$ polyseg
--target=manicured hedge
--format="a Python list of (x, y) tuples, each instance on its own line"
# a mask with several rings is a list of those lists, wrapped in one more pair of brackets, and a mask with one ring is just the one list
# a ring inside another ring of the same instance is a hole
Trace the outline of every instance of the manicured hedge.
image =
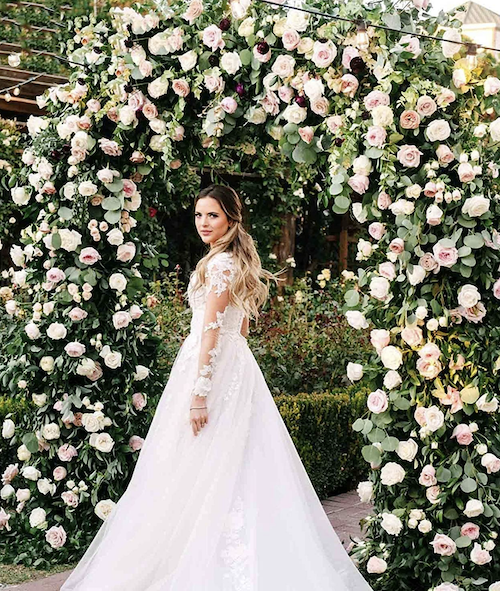
[(352, 423), (366, 411), (367, 389), (354, 386), (323, 393), (309, 393), (294, 395), (283, 395), (275, 397), (275, 401), (295, 444), (314, 487), (321, 499), (354, 488), (360, 480), (366, 479), (368, 468), (361, 455), (362, 439), (352, 428)]

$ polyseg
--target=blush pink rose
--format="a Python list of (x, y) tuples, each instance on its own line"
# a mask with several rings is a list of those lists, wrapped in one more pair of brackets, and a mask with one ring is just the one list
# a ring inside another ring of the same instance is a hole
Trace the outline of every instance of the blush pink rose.
[(255, 59), (261, 63), (265, 63), (269, 62), (272, 56), (272, 53), (270, 48), (265, 54), (263, 54), (258, 51), (258, 47), (256, 44), (253, 49), (253, 55)]
[(379, 274), (384, 277), (390, 280), (390, 281), (394, 280), (396, 276), (396, 272), (394, 264), (391, 262), (384, 262), (379, 265), (378, 270)]
[(380, 210), (385, 210), (391, 205), (392, 201), (392, 200), (388, 193), (384, 191), (383, 191), (378, 194), (377, 204)]
[(476, 177), (473, 166), (467, 162), (461, 162), (458, 168), (458, 172), (459, 178), (461, 182), (471, 182)]
[(401, 254), (404, 250), (404, 242), (403, 240), (399, 238), (394, 238), (389, 245), (389, 250), (394, 253), (397, 254)]
[(369, 178), (366, 176), (360, 174), (356, 174), (348, 179), (348, 183), (351, 188), (357, 193), (362, 195), (366, 192), (369, 186)]
[(88, 313), (82, 309), (78, 307), (76, 307), (71, 309), (71, 310), (68, 314), (69, 318), (74, 322), (78, 322), (84, 319), (88, 316)]
[(134, 451), (137, 451), (141, 449), (143, 445), (144, 441), (144, 439), (138, 436), (135, 435), (129, 438), (129, 444), (130, 448)]
[(129, 199), (135, 195), (137, 191), (137, 187), (136, 185), (132, 180), (128, 179), (123, 179), (123, 187), (122, 189), (125, 197)]
[(53, 469), (53, 477), (55, 481), (60, 481), (64, 479), (67, 475), (67, 470), (63, 466), (59, 466)]
[[(436, 473), (435, 468), (431, 465), (428, 464), (423, 468), (419, 477), (419, 483), (422, 485), (427, 487), (437, 485)], [(422, 406), (418, 408), (423, 408)]]
[(298, 32), (292, 29), (288, 29), (284, 31), (282, 37), (282, 41), (283, 45), (287, 51), (291, 51), (297, 48), (301, 40), (301, 38)]
[(428, 182), (427, 182), (424, 188), (424, 195), (428, 197), (434, 197), (438, 190), (437, 187), (436, 183), (430, 181)]
[(88, 265), (94, 265), (97, 261), (101, 260), (101, 256), (95, 248), (91, 247), (87, 247), (82, 249), (79, 255), (79, 259), (81, 263)]
[(464, 424), (460, 424), (455, 427), (451, 437), (456, 437), (457, 441), (460, 445), (469, 445), (473, 440), (473, 434), (470, 429), (468, 425)]
[(55, 267), (47, 271), (46, 276), (47, 281), (51, 282), (52, 283), (59, 283), (59, 282), (64, 280), (66, 277), (65, 272), (60, 269)]
[(172, 83), (172, 89), (174, 93), (181, 97), (185, 97), (189, 95), (190, 91), (190, 89), (189, 85), (187, 81), (183, 79), (175, 79)]
[(222, 49), (225, 47), (225, 43), (222, 37), (222, 30), (216, 25), (214, 24), (207, 27), (203, 30), (202, 39), (204, 44), (209, 47), (212, 51), (216, 51), (218, 49)]
[(426, 424), (426, 408), (422, 406), (418, 406), (414, 412), (414, 417), (417, 423), (423, 428)]
[(383, 236), (385, 234), (386, 230), (385, 224), (378, 222), (373, 222), (369, 225), (368, 230), (370, 236), (376, 240), (380, 240)]
[(72, 445), (68, 444), (63, 444), (65, 445), (60, 446), (57, 452), (58, 456), (61, 461), (69, 462), (74, 457), (78, 455), (76, 448)]
[(415, 146), (411, 145), (403, 145), (398, 149), (397, 156), (398, 160), (403, 166), (408, 167), (418, 167), (420, 164), (420, 157), (423, 153)]
[(314, 136), (314, 131), (312, 127), (308, 126), (304, 127), (299, 128), (298, 132), (303, 141), (307, 143), (307, 144), (311, 143), (312, 140)]
[(377, 389), (376, 391), (370, 393), (367, 400), (367, 405), (369, 410), (375, 414), (379, 414), (385, 411), (388, 407), (388, 398), (385, 392), (381, 389)]
[(444, 164), (448, 164), (452, 162), (455, 158), (453, 153), (449, 147), (441, 143), (436, 150), (436, 154), (438, 158), (439, 163)]
[(420, 115), (416, 111), (412, 110), (405, 110), (400, 117), (400, 126), (404, 129), (408, 129), (412, 130), (418, 128), (420, 124)]
[(390, 344), (390, 334), (388, 330), (384, 329), (373, 329), (370, 334), (370, 339), (371, 343), (377, 351), (379, 353), (385, 347)]
[(364, 99), (364, 105), (368, 111), (372, 111), (375, 107), (380, 106), (389, 106), (390, 102), (390, 96), (383, 92), (378, 90), (374, 90), (369, 93)]
[(140, 91), (137, 90), (128, 96), (128, 105), (137, 111), (138, 110), (143, 109), (144, 105), (148, 102), (146, 96)]
[(85, 345), (75, 341), (76, 342), (71, 342), (67, 344), (64, 348), (65, 351), (68, 355), (69, 356), (74, 358), (82, 356), (85, 353), (86, 349)]
[(500, 278), (496, 280), (493, 286), (493, 294), (495, 298), (500, 299)]
[(343, 125), (343, 120), (341, 116), (339, 115), (335, 115), (328, 117), (326, 120), (327, 125), (329, 129), (332, 133), (336, 133)]
[(474, 306), (469, 308), (465, 308), (461, 306), (457, 309), (460, 315), (467, 320), (471, 322), (478, 323), (482, 321), (486, 314), (486, 309), (483, 303), (479, 302)]
[(351, 61), (354, 57), (359, 57), (359, 53), (358, 49), (352, 46), (348, 46), (344, 48), (342, 56), (342, 64), (344, 68), (349, 69), (350, 69), (350, 65)]
[(438, 272), (440, 268), (440, 265), (431, 253), (425, 253), (419, 260), (419, 265), (427, 272), (433, 271)]
[(458, 250), (454, 247), (443, 247), (438, 241), (433, 247), (433, 254), (435, 259), (439, 265), (450, 268), (457, 263), (458, 259)]
[(61, 494), (61, 497), (65, 504), (70, 507), (77, 507), (79, 503), (79, 499), (78, 495), (71, 491), (66, 491)]
[(134, 393), (132, 397), (132, 403), (135, 409), (140, 411), (144, 409), (146, 405), (146, 400), (143, 394), (141, 393)]
[(101, 109), (101, 105), (99, 101), (95, 99), (90, 99), (86, 104), (87, 107), (91, 112), (96, 113)]
[(497, 77), (488, 76), (484, 83), (484, 96), (489, 96), (496, 95), (500, 90), (500, 81)]
[(144, 115), (148, 120), (152, 120), (156, 118), (158, 115), (158, 111), (156, 105), (150, 102), (149, 102), (144, 105), (142, 111)]
[(414, 326), (416, 327), (405, 327), (401, 333), (401, 337), (409, 346), (414, 347), (420, 344), (423, 338), (423, 334), (421, 328)]
[(463, 408), (463, 404), (460, 396), (460, 392), (452, 386), (448, 385), (445, 394), (440, 397), (441, 403), (445, 405), (451, 405), (450, 412), (453, 414), (457, 412)]
[(374, 147), (378, 147), (378, 148), (382, 147), (386, 140), (387, 134), (386, 130), (379, 126), (370, 126), (365, 137), (369, 145)]
[(4, 471), (2, 475), (2, 484), (7, 484), (11, 483), (14, 478), (19, 474), (18, 464), (10, 464)]
[(60, 548), (65, 544), (67, 537), (66, 533), (63, 526), (53, 526), (45, 532), (45, 538), (52, 548)]
[(116, 141), (105, 138), (100, 138), (98, 141), (100, 147), (103, 152), (107, 155), (114, 157), (120, 156), (122, 153), (122, 148)]
[(354, 97), (355, 94), (359, 86), (359, 83), (356, 77), (351, 74), (344, 74), (341, 79), (341, 92), (349, 97)]
[(237, 101), (232, 97), (225, 97), (221, 102), (221, 107), (225, 112), (229, 114), (233, 114), (236, 110), (238, 106)]
[(437, 109), (436, 102), (430, 97), (425, 95), (418, 98), (416, 108), (417, 112), (422, 116), (428, 117), (435, 113)]
[(428, 380), (435, 379), (439, 374), (442, 370), (442, 366), (439, 361), (429, 360), (423, 358), (419, 358), (417, 362), (416, 367), (421, 376)]
[(468, 523), (463, 524), (461, 528), (461, 536), (468, 537), (473, 540), (477, 539), (479, 536), (480, 530), (479, 526), (471, 522), (466, 522)]
[(289, 103), (292, 99), (294, 94), (294, 90), (291, 87), (287, 86), (281, 86), (278, 90), (278, 95), (281, 100), (286, 103)]

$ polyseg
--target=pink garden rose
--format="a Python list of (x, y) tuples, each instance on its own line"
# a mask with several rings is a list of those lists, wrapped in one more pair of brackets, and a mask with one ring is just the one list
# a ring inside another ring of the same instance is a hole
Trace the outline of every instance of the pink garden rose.
[(266, 53), (262, 54), (258, 49), (258, 48), (257, 44), (253, 49), (253, 55), (255, 59), (261, 63), (266, 63), (270, 61), (272, 56), (272, 53), (270, 48)]
[(143, 107), (142, 111), (145, 117), (150, 121), (158, 117), (158, 112), (157, 108), (155, 104), (150, 102), (147, 102)]
[(400, 38), (399, 43), (401, 45), (405, 45), (404, 50), (413, 54), (414, 59), (420, 55), (422, 51), (420, 47), (420, 43), (419, 38), (411, 35), (404, 35)]
[(172, 83), (172, 89), (176, 95), (180, 96), (181, 97), (186, 97), (188, 96), (190, 92), (190, 88), (188, 82), (184, 79), (175, 79)]
[(493, 286), (493, 294), (495, 298), (500, 299), (500, 278), (496, 280)]
[(410, 327), (405, 327), (401, 332), (401, 338), (411, 347), (418, 346), (422, 342), (423, 338), (423, 334), (421, 328), (415, 326)]
[(448, 385), (446, 391), (444, 395), (439, 398), (442, 404), (451, 406), (450, 411), (453, 415), (456, 411), (457, 412), (463, 408), (463, 404), (460, 396), (460, 392), (452, 386)]
[(415, 146), (411, 145), (404, 145), (399, 148), (397, 155), (398, 160), (403, 166), (408, 167), (418, 167), (420, 164), (420, 157), (423, 153)]
[(428, 380), (435, 379), (439, 374), (442, 370), (442, 364), (438, 361), (421, 358), (417, 360), (416, 367), (421, 376)]
[(90, 99), (86, 104), (87, 107), (91, 112), (96, 113), (101, 109), (101, 105), (99, 101), (95, 99)]
[(367, 400), (367, 405), (369, 410), (375, 414), (379, 414), (387, 410), (388, 406), (388, 398), (385, 392), (381, 389), (377, 389), (376, 391), (370, 393)]
[(433, 254), (435, 259), (439, 265), (445, 267), (450, 268), (457, 263), (458, 259), (458, 250), (454, 247), (443, 247), (438, 241), (433, 247)]
[(433, 271), (436, 273), (440, 270), (440, 265), (433, 255), (430, 253), (425, 253), (419, 260), (419, 265), (427, 272)]
[(327, 68), (332, 63), (335, 58), (337, 54), (337, 50), (335, 46), (332, 41), (328, 40), (329, 41), (323, 42), (317, 41), (314, 43), (312, 60), (317, 68)]
[(495, 95), (500, 91), (500, 80), (497, 78), (492, 76), (488, 76), (484, 83), (484, 97)]
[(390, 102), (390, 97), (388, 94), (378, 90), (374, 90), (369, 93), (364, 99), (364, 105), (368, 111), (372, 111), (375, 107), (380, 106), (389, 106)]
[(414, 413), (414, 417), (417, 423), (423, 428), (426, 424), (426, 408), (422, 406), (418, 406), (415, 410)]
[(67, 475), (67, 469), (62, 466), (57, 466), (53, 471), (53, 477), (55, 481), (60, 481), (64, 479)]
[(299, 44), (301, 39), (300, 34), (296, 31), (292, 29), (288, 29), (284, 31), (282, 37), (282, 41), (283, 45), (287, 51), (291, 51), (297, 48)]
[(216, 25), (214, 24), (207, 27), (203, 30), (202, 37), (203, 43), (207, 46), (213, 51), (215, 51), (218, 49), (222, 49), (225, 47), (225, 43), (222, 37), (222, 30)]
[(476, 177), (473, 166), (468, 162), (461, 162), (458, 168), (458, 172), (459, 178), (461, 182), (471, 182)]
[(304, 127), (299, 128), (298, 132), (300, 136), (305, 143), (309, 144), (311, 143), (314, 136), (314, 131), (312, 127), (308, 126)]
[(359, 83), (357, 78), (351, 74), (344, 74), (341, 79), (341, 92), (349, 97), (354, 97), (355, 94), (359, 86)]
[(392, 200), (388, 193), (384, 192), (386, 191), (381, 191), (378, 196), (377, 202), (378, 208), (382, 210), (386, 210), (391, 204)]
[(99, 146), (104, 153), (109, 156), (116, 157), (122, 155), (122, 148), (116, 141), (105, 138), (100, 138), (98, 141)]
[(420, 124), (420, 115), (416, 111), (412, 110), (405, 110), (400, 117), (400, 126), (404, 129), (408, 129), (412, 130), (418, 128)]
[(429, 0), (413, 0), (413, 4), (417, 9), (422, 10), (427, 10), (429, 4)]
[(460, 445), (469, 445), (473, 440), (473, 434), (471, 431), (469, 426), (465, 424), (460, 424), (455, 427), (451, 437), (456, 437), (457, 441)]
[(290, 103), (293, 97), (294, 93), (293, 89), (291, 87), (284, 85), (286, 86), (281, 86), (278, 90), (278, 95), (281, 100), (286, 103)]
[(101, 260), (101, 256), (95, 248), (91, 247), (86, 247), (81, 250), (79, 257), (80, 262), (87, 265), (94, 265), (97, 261)]
[(500, 459), (493, 454), (488, 452), (482, 456), (481, 461), (481, 465), (485, 467), (488, 474), (495, 473), (500, 470)]
[(438, 190), (437, 187), (436, 183), (432, 181), (428, 181), (430, 182), (427, 182), (424, 188), (424, 195), (428, 197), (434, 197)]
[(65, 543), (67, 538), (66, 533), (63, 526), (53, 526), (45, 532), (45, 538), (52, 548), (58, 548), (62, 547)]
[(183, 18), (188, 21), (190, 25), (203, 13), (203, 4), (201, 0), (191, 0), (188, 7), (186, 11), (183, 15)]
[(238, 106), (238, 104), (236, 100), (232, 97), (225, 97), (221, 102), (221, 107), (225, 112), (229, 114), (233, 114), (236, 110)]
[(476, 542), (470, 555), (471, 561), (478, 565), (484, 565), (491, 562), (492, 558), (491, 554), (485, 549), (483, 549), (481, 545)]
[(129, 446), (133, 451), (137, 451), (141, 449), (143, 445), (144, 441), (144, 439), (138, 436), (135, 435), (129, 438)]
[(356, 174), (348, 179), (348, 183), (351, 188), (357, 193), (361, 195), (365, 193), (369, 186), (369, 178), (366, 176), (360, 174)]
[(381, 263), (378, 268), (378, 271), (381, 276), (386, 278), (391, 281), (395, 279), (396, 275), (396, 270), (394, 265), (392, 262), (386, 261), (388, 262)]
[(416, 109), (419, 114), (424, 117), (429, 117), (435, 113), (437, 109), (436, 102), (429, 96), (424, 95), (418, 98)]
[(372, 222), (368, 227), (368, 231), (370, 235), (370, 236), (376, 240), (380, 240), (383, 236), (385, 234), (386, 230), (385, 224), (378, 222)]
[(137, 90), (129, 95), (127, 103), (131, 107), (136, 111), (142, 109), (147, 102), (146, 97), (141, 91)]
[(81, 343), (77, 342), (69, 342), (64, 348), (65, 352), (67, 353), (69, 357), (73, 357), (74, 358), (82, 356), (85, 353), (86, 349), (85, 345)]
[(389, 245), (389, 250), (394, 253), (397, 254), (401, 254), (404, 250), (404, 242), (403, 240), (399, 238), (394, 238)]
[(384, 329), (373, 329), (370, 334), (370, 340), (372, 344), (380, 355), (380, 351), (390, 343), (390, 334), (388, 330)]
[(46, 278), (48, 282), (54, 283), (58, 283), (65, 280), (66, 278), (65, 272), (60, 269), (55, 267), (53, 268), (48, 270), (46, 274)]
[(74, 457), (78, 455), (76, 448), (72, 445), (68, 444), (63, 444), (65, 445), (60, 446), (57, 452), (58, 456), (61, 461), (69, 462)]
[(344, 68), (349, 69), (350, 69), (350, 65), (351, 61), (354, 57), (359, 57), (359, 52), (357, 48), (352, 46), (348, 46), (344, 48), (342, 56), (342, 64)]
[(480, 529), (478, 525), (471, 522), (466, 522), (468, 523), (463, 524), (461, 528), (461, 536), (468, 537), (472, 540), (474, 540), (478, 538), (479, 537)]
[(428, 342), (419, 350), (418, 354), (422, 359), (431, 360), (438, 360), (441, 355), (441, 351), (438, 346), (434, 343)]
[(343, 125), (343, 120), (341, 116), (339, 115), (335, 115), (328, 117), (326, 120), (327, 125), (329, 129), (332, 133), (336, 133)]
[(71, 491), (66, 491), (61, 494), (61, 497), (65, 504), (70, 507), (74, 508), (78, 506), (79, 504), (79, 499), (78, 495)]
[(467, 320), (471, 322), (478, 323), (482, 321), (486, 314), (486, 308), (482, 302), (478, 302), (475, 306), (468, 308), (462, 307), (464, 306), (459, 306), (458, 311), (461, 316)]
[[(437, 484), (436, 473), (435, 469), (432, 465), (428, 465), (424, 466), (419, 477), (419, 482), (421, 485), (426, 487), (433, 486)], [(422, 406), (418, 408), (423, 408)]]
[(138, 392), (139, 393), (134, 393), (132, 397), (132, 403), (135, 409), (140, 411), (144, 409), (146, 405), (146, 400), (143, 394)]
[(88, 313), (84, 310), (78, 307), (75, 307), (71, 309), (71, 310), (68, 314), (69, 318), (74, 322), (78, 322), (84, 319), (88, 316)]
[(7, 466), (2, 475), (2, 484), (10, 484), (15, 477), (19, 474), (18, 464), (17, 463), (15, 464), (11, 464)]
[(123, 244), (118, 246), (117, 251), (117, 260), (121, 262), (127, 262), (131, 261), (134, 257), (136, 253), (136, 245), (132, 242), (127, 242)]
[(436, 534), (433, 541), (431, 543), (434, 549), (434, 552), (442, 556), (451, 556), (455, 553), (457, 548), (455, 543), (449, 536), (442, 534)]
[(10, 514), (6, 512), (3, 508), (0, 508), (0, 531), (4, 529), (8, 530), (6, 531), (11, 531), (11, 527), (9, 524)]
[(377, 147), (379, 148), (383, 146), (386, 140), (387, 134), (386, 130), (382, 127), (378, 126), (371, 126), (368, 130), (366, 136), (365, 136), (367, 141), (370, 146)]
[(436, 150), (436, 154), (438, 158), (439, 164), (448, 164), (452, 162), (455, 158), (453, 153), (449, 147), (441, 143)]

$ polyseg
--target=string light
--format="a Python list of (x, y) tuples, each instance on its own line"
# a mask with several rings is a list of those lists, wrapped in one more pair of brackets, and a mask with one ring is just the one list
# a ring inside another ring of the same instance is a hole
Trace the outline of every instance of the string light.
[(9, 92), (8, 92), (4, 94), (4, 97), (3, 97), (6, 102), (10, 102), (12, 98), (12, 97)]
[(15, 96), (19, 96), (20, 92), (20, 88), (19, 87), (15, 87), (17, 88), (14, 88), (13, 93)]
[[(468, 42), (444, 39), (436, 36), (414, 32), (411, 32), (365, 21), (363, 21), (365, 26), (403, 34), (421, 38), (428, 39), (465, 46), (475, 45), (476, 51), (481, 50), (485, 50), (498, 52), (500, 49)], [(271, 0), (260, 0), (260, 1), (270, 5), (299, 11), (337, 21), (348, 22), (355, 25), (359, 25), (359, 19), (352, 19), (331, 14), (299, 6), (292, 6), (292, 5)]]
[(366, 24), (364, 20), (359, 20), (357, 23), (357, 27), (356, 44), (359, 50), (364, 51), (368, 49), (370, 43), (370, 39), (367, 30)]
[(467, 46), (466, 60), (470, 70), (474, 70), (477, 66), (478, 65), (477, 56), (477, 45), (472, 43)]

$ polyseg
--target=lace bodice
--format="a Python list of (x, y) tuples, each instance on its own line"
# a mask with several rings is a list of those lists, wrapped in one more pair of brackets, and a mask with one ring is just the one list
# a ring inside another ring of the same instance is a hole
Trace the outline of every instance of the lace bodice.
[(191, 277), (188, 288), (188, 300), (193, 313), (191, 324), (191, 334), (201, 339), (199, 374), (192, 394), (205, 397), (211, 391), (212, 379), (216, 367), (218, 355), (225, 335), (240, 336), (241, 327), (246, 313), (241, 309), (229, 303), (229, 295), (231, 284), (234, 279), (234, 263), (230, 252), (222, 252), (211, 258), (207, 264), (206, 279), (205, 285), (194, 288), (195, 278), (195, 272)]

